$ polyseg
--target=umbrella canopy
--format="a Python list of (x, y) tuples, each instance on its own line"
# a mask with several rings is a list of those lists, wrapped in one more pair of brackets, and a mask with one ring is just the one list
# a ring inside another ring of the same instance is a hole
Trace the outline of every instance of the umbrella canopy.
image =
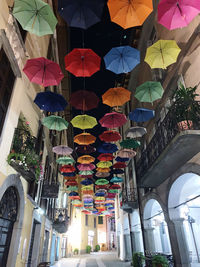
[(102, 168), (98, 167), (96, 170), (98, 171), (96, 172), (106, 172), (106, 173), (110, 172), (110, 168)]
[(178, 46), (175, 40), (159, 40), (151, 46), (147, 48), (146, 56), (145, 57), (144, 61), (148, 63), (151, 68), (160, 68), (165, 69), (170, 65), (176, 62), (177, 60), (177, 58), (181, 50)]
[(89, 133), (83, 133), (76, 135), (74, 138), (74, 142), (81, 145), (88, 145), (94, 143), (95, 143), (96, 139), (97, 138)]
[(57, 163), (63, 165), (68, 164), (72, 164), (76, 161), (70, 157), (64, 156), (66, 157), (59, 157), (56, 161)]
[(37, 94), (35, 100), (34, 99), (35, 104), (37, 104), (40, 109), (46, 111), (51, 112), (55, 112), (62, 111), (66, 108), (67, 104), (67, 103), (63, 96), (59, 94), (49, 91), (45, 92), (41, 92)]
[[(115, 198), (115, 195), (117, 194), (112, 193), (108, 193), (107, 198), (111, 198), (111, 199)], [(114, 189), (114, 188), (113, 187), (113, 189)]]
[(132, 139), (125, 139), (127, 140), (122, 140), (124, 141), (120, 142), (120, 146), (124, 148), (133, 148), (134, 149), (139, 147), (140, 146), (140, 142), (136, 140)]
[(136, 127), (132, 127), (127, 130), (126, 130), (125, 134), (127, 138), (139, 138), (146, 134), (147, 132), (146, 128), (138, 126), (134, 126)]
[(120, 177), (116, 177), (118, 176), (114, 177), (109, 181), (113, 183), (118, 183), (123, 182), (123, 179)]
[(141, 102), (148, 102), (152, 103), (156, 100), (161, 98), (163, 94), (164, 91), (162, 86), (160, 82), (159, 82), (148, 81), (144, 83), (136, 88), (135, 97)]
[(96, 166), (102, 168), (108, 168), (112, 166), (112, 162), (108, 161), (101, 161), (97, 163)]
[(81, 171), (80, 170), (79, 175), (92, 175), (94, 172), (91, 170), (83, 170), (85, 171)]
[(63, 0), (59, 0), (58, 3), (58, 11), (61, 16), (62, 16), (69, 26), (74, 27), (83, 28), (81, 29), (86, 29), (94, 24), (95, 24), (101, 20), (101, 17), (104, 5), (104, 0), (84, 0), (84, 5), (82, 0), (67, 0), (69, 1)]
[(42, 124), (48, 128), (48, 129), (53, 130), (61, 131), (68, 128), (68, 122), (66, 120), (59, 116), (52, 115), (47, 117), (46, 117), (42, 119)]
[(112, 107), (117, 106), (121, 106), (130, 100), (131, 92), (128, 90), (122, 87), (113, 87), (115, 88), (111, 88), (105, 92), (102, 96), (102, 99), (103, 103), (107, 105)]
[(69, 171), (71, 172), (62, 172), (62, 174), (66, 179), (71, 178), (76, 178), (76, 173), (74, 172)]
[(115, 161), (120, 162), (124, 162), (129, 161), (129, 158), (122, 158), (118, 156), (118, 157), (115, 158)]
[(171, 1), (169, 0), (161, 0), (158, 6), (158, 22), (170, 30), (186, 27), (200, 12), (200, 2), (197, 0), (190, 1), (186, 0)]
[(84, 164), (88, 164), (95, 161), (95, 158), (89, 155), (84, 155), (80, 157), (77, 159), (77, 162)]
[(49, 34), (53, 34), (57, 23), (57, 20), (51, 8), (48, 4), (43, 1), (39, 0), (29, 1), (31, 0), (15, 0), (14, 3), (13, 15), (19, 22), (24, 30), (28, 31), (39, 36), (41, 36)]
[(118, 149), (118, 148), (115, 144), (109, 143), (103, 143), (102, 145), (97, 148), (98, 152), (103, 153), (113, 153), (117, 151)]
[(100, 123), (102, 127), (113, 128), (119, 127), (126, 123), (127, 121), (126, 115), (115, 112), (111, 112), (113, 113), (107, 113), (99, 120), (99, 124)]
[(78, 183), (75, 181), (68, 181), (64, 183), (66, 184), (64, 185), (71, 186), (78, 186)]
[(28, 59), (23, 69), (24, 72), (31, 82), (41, 85), (45, 87), (51, 86), (54, 85), (58, 85), (60, 82), (64, 77), (64, 76), (58, 64), (50, 60), (43, 57), (38, 58)]
[(90, 145), (80, 145), (76, 147), (75, 150), (77, 153), (86, 154), (90, 154), (95, 152), (96, 150), (96, 148)]
[(81, 201), (79, 200), (73, 200), (72, 202), (73, 206), (75, 204), (81, 204)]
[(78, 190), (78, 187), (76, 186), (69, 186), (69, 187), (65, 189), (68, 191), (74, 191)]
[(63, 173), (67, 173), (76, 171), (77, 170), (73, 167), (75, 166), (69, 165), (64, 165), (60, 168), (60, 172)]
[[(136, 49), (129, 46), (118, 46), (120, 47), (115, 47), (110, 50), (104, 57), (104, 60), (106, 68), (107, 69), (117, 74), (123, 73), (127, 73), (133, 70), (140, 62), (140, 54), (139, 50)], [(122, 104), (121, 105), (130, 100), (131, 99), (128, 100), (124, 99), (125, 102)], [(121, 106), (119, 105), (113, 105), (116, 106)]]
[(104, 131), (103, 133), (99, 135), (99, 137), (101, 141), (110, 142), (116, 142), (120, 140), (121, 138), (121, 136), (119, 132), (115, 131)]
[(93, 50), (89, 49), (79, 48), (74, 48), (70, 53), (65, 56), (65, 66), (66, 70), (67, 70), (73, 74), (77, 77), (89, 77), (99, 70), (100, 68), (101, 59)]
[(114, 184), (110, 186), (110, 189), (120, 189), (121, 187), (121, 186), (117, 184)]
[(73, 191), (69, 193), (69, 196), (78, 196), (78, 192)]
[(95, 193), (95, 196), (100, 197), (102, 197), (106, 195), (106, 193), (104, 192), (99, 192)]
[(78, 178), (75, 176), (64, 176), (64, 179), (67, 180), (76, 180)]
[(93, 178), (93, 174), (91, 175), (80, 175), (81, 178), (88, 178), (92, 179)]
[(124, 174), (124, 170), (120, 169), (113, 169), (112, 172), (112, 174)]
[(130, 149), (122, 149), (117, 152), (117, 156), (124, 158), (132, 158), (136, 156), (136, 152), (134, 150)]
[(131, 0), (127, 1), (117, 0), (109, 0), (108, 3), (107, 3), (110, 15), (112, 21), (116, 23), (125, 29), (132, 27), (139, 26), (143, 24), (143, 23), (149, 15), (153, 10), (152, 1), (150, 0)]
[(93, 181), (90, 179), (86, 179), (80, 182), (82, 185), (88, 185), (93, 184)]
[(96, 127), (97, 123), (96, 118), (93, 117), (85, 114), (86, 115), (78, 115), (71, 120), (71, 122), (73, 126), (74, 127), (82, 129), (82, 130), (87, 129), (92, 129), (95, 125)]
[(68, 155), (72, 154), (73, 150), (73, 149), (67, 146), (61, 145), (59, 146), (52, 147), (54, 148), (52, 149), (54, 153), (61, 155)]
[(104, 154), (100, 154), (97, 159), (100, 161), (110, 161), (114, 159), (114, 156), (110, 153), (102, 153)]
[(155, 111), (153, 110), (142, 108), (136, 108), (136, 109), (129, 113), (129, 119), (136, 122), (143, 122), (147, 121), (151, 119), (155, 116)]
[(103, 185), (97, 185), (95, 186), (97, 190), (101, 189), (105, 189), (106, 190), (108, 188), (109, 184), (105, 184)]
[(95, 165), (90, 163), (91, 164), (80, 164), (76, 167), (81, 171), (89, 171), (95, 169)]
[(127, 165), (123, 162), (118, 162), (114, 164), (113, 167), (115, 169), (119, 169), (127, 167)]
[(111, 176), (110, 175), (109, 171), (108, 173), (106, 172), (105, 172), (96, 172), (95, 176), (101, 178), (99, 177), (104, 178)]
[(109, 181), (105, 179), (100, 179), (96, 180), (95, 184), (98, 185), (105, 185), (109, 184)]
[(72, 94), (69, 102), (74, 108), (79, 109), (85, 111), (93, 109), (97, 107), (99, 102), (99, 99), (95, 93), (91, 91), (82, 90), (78, 90)]

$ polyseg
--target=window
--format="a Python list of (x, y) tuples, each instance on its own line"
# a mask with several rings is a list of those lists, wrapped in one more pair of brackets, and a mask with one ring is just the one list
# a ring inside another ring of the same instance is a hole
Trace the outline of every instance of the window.
[(94, 228), (96, 228), (96, 218), (94, 218)]
[(98, 224), (103, 224), (103, 217), (102, 216), (98, 216)]
[(85, 218), (85, 226), (88, 226), (88, 215), (86, 213)]

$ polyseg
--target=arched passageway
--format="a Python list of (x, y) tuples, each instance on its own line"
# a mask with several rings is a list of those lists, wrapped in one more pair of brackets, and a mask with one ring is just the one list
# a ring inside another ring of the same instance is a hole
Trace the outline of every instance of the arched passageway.
[(143, 240), (142, 235), (141, 224), (139, 214), (137, 210), (135, 210), (131, 215), (131, 235), (133, 250), (133, 252), (144, 252)]

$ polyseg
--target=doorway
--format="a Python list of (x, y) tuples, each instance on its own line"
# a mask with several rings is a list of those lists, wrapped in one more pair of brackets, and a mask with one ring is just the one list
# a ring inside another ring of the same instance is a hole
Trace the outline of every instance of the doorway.
[(44, 241), (43, 251), (42, 258), (42, 262), (46, 262), (47, 260), (48, 253), (49, 239), (49, 231), (47, 230), (45, 230)]

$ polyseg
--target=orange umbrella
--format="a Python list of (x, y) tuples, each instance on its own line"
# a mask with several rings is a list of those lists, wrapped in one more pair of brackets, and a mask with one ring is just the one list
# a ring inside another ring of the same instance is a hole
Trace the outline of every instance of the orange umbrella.
[(111, 88), (105, 92), (102, 96), (103, 103), (107, 105), (112, 107), (116, 106), (120, 106), (124, 104), (130, 100), (131, 92), (128, 90), (122, 87), (113, 87), (115, 88)]
[(80, 157), (77, 159), (77, 163), (78, 162), (82, 164), (87, 164), (91, 163), (95, 161), (95, 158), (89, 155), (84, 155)]
[(153, 10), (152, 1), (153, 0), (108, 0), (108, 3), (107, 3), (110, 15), (112, 21), (116, 23), (125, 29), (132, 27), (138, 26), (142, 25), (145, 20)]
[(96, 168), (96, 171), (101, 172), (110, 172), (110, 168), (102, 168), (98, 167), (100, 168)]
[(76, 135), (74, 138), (74, 142), (80, 145), (88, 145), (94, 143), (95, 143), (96, 139), (97, 138), (89, 133), (83, 133)]

